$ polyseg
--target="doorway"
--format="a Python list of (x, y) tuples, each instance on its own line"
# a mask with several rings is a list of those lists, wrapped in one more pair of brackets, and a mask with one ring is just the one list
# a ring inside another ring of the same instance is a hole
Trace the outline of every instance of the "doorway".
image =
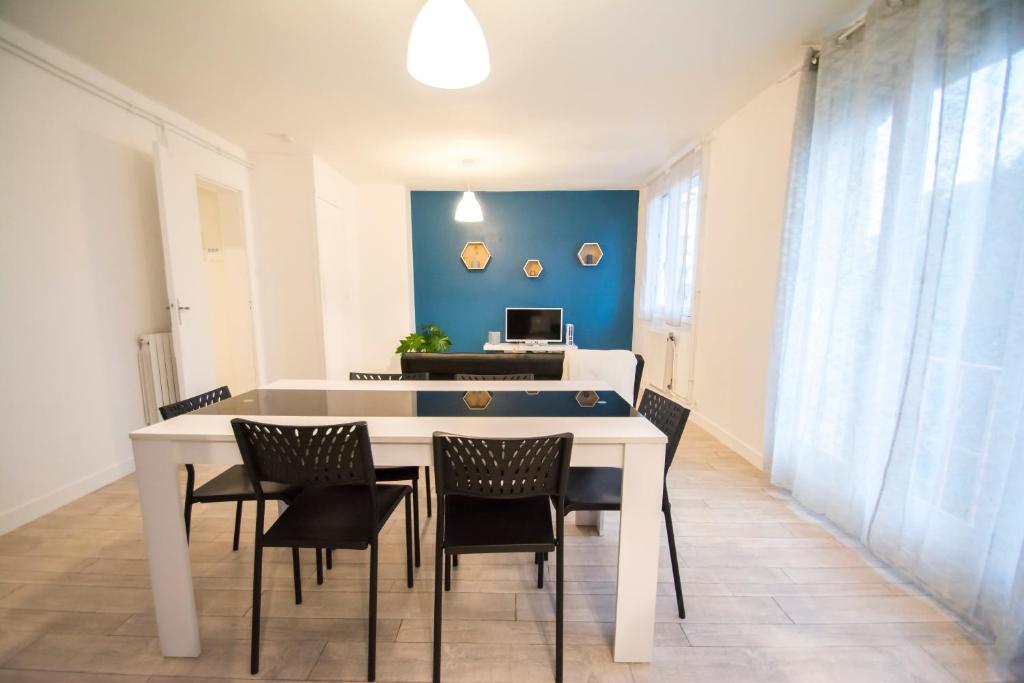
[(207, 294), (214, 367), (217, 385), (228, 385), (234, 395), (254, 389), (257, 383), (252, 304), (243, 215), (243, 200), (241, 192), (198, 178), (196, 188), (202, 246), (203, 268), (207, 285)]

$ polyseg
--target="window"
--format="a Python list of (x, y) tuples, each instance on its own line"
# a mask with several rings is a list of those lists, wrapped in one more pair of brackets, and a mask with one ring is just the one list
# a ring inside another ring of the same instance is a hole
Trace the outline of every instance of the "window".
[(701, 192), (700, 165), (701, 152), (698, 148), (677, 162), (664, 176), (650, 184), (645, 233), (646, 250), (639, 305), (640, 317), (648, 321), (679, 325), (689, 320), (692, 314), (695, 273), (697, 234), (700, 221), (700, 196)]

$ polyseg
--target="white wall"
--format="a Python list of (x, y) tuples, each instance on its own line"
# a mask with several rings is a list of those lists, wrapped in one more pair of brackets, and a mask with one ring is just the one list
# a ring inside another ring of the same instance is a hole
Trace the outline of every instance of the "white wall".
[(250, 177), (257, 287), (260, 304), (265, 381), (269, 382), (283, 378), (315, 379), (325, 377), (324, 345), (319, 264), (315, 212), (313, 168), (310, 155), (249, 154), (253, 166)]
[[(0, 413), (3, 417), (0, 455), (0, 534), (133, 470), (128, 432), (145, 424), (138, 376), (136, 339), (140, 334), (169, 329), (152, 153), (157, 127), (117, 106), (93, 96), (9, 52), (0, 50), (0, 151), (0, 320), (4, 320), (0, 343)], [(0, 35), (120, 95), (241, 155), (238, 148), (0, 21)]]
[(358, 370), (399, 372), (400, 359), (395, 350), (400, 339), (414, 329), (413, 270), (409, 190), (403, 185), (362, 185), (356, 187), (356, 222), (359, 239), (360, 293), (363, 303), (360, 327), (362, 338)]
[[(766, 89), (716, 128), (705, 142), (705, 200), (698, 266), (697, 301), (693, 328), (677, 329), (676, 393), (686, 398), (692, 409), (692, 419), (755, 464), (763, 464), (765, 404), (776, 287), (798, 79), (791, 77)], [(653, 362), (654, 368), (644, 380), (661, 387), (659, 368), (664, 365), (666, 327), (653, 329), (636, 319), (634, 327), (634, 348)]]
[(320, 271), (325, 364), (325, 371), (327, 379), (347, 379), (349, 371), (358, 370), (362, 352), (362, 334), (360, 328), (363, 308), (360, 290), (359, 242), (356, 221), (356, 196), (354, 186), (338, 172), (317, 157), (313, 157), (316, 222)]
[(313, 154), (269, 155), (254, 154), (252, 179), (255, 222), (260, 255), (263, 310), (277, 311), (281, 333), (274, 333), (275, 323), (265, 322), (269, 380), (285, 377), (323, 377), (346, 380), (350, 371), (399, 371), (399, 357), (393, 352), (399, 340), (411, 331), (414, 322), (412, 284), (411, 228), (408, 189), (400, 185), (354, 185), (335, 169)]

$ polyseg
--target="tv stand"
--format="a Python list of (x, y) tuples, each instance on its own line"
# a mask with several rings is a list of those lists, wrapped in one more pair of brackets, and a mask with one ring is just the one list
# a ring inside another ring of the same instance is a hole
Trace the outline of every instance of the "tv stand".
[(576, 345), (572, 345), (561, 343), (521, 343), (523, 342), (510, 343), (509, 342), (496, 344), (486, 343), (482, 346), (484, 351), (512, 353), (563, 353), (567, 350), (573, 350), (577, 348)]

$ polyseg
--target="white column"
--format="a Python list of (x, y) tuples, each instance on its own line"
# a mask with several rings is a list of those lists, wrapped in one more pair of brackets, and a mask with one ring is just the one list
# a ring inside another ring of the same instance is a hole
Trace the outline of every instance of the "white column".
[(661, 507), (664, 471), (665, 444), (626, 444), (623, 463), (622, 506), (620, 523), (614, 649), (614, 662), (648, 662), (652, 658), (658, 573), (660, 532), (662, 523)]
[(154, 600), (155, 614), (162, 655), (178, 657), (198, 657), (201, 651), (196, 607), (192, 581), (189, 552), (184, 528), (183, 509), (179, 487), (179, 465), (174, 457), (174, 444), (166, 442), (134, 440), (133, 445), (136, 467), (136, 475), (140, 496), (151, 586)]

